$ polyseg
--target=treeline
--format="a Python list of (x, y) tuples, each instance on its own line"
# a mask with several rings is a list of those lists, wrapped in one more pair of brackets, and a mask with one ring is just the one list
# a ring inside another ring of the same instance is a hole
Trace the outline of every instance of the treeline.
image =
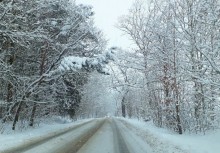
[[(125, 92), (128, 97), (133, 95), (138, 92), (145, 95), (145, 103), (140, 105), (138, 109), (147, 112), (151, 117), (156, 125), (160, 127), (166, 127), (174, 130), (181, 134), (186, 131), (195, 132), (205, 132), (212, 129), (219, 128), (220, 118), (220, 104), (219, 100), (220, 92), (220, 20), (220, 6), (218, 0), (153, 0), (146, 5), (145, 1), (137, 0), (130, 10), (129, 14), (122, 18), (119, 26), (121, 30), (127, 33), (133, 41), (137, 47), (137, 54), (143, 54), (138, 60), (142, 59), (141, 69), (135, 68), (145, 75), (145, 82), (144, 90), (139, 91), (135, 89)], [(133, 104), (125, 107), (132, 108), (135, 101), (135, 97), (131, 102), (127, 97), (127, 104)], [(129, 108), (125, 111), (129, 112)]]
[(29, 126), (33, 126), (36, 118), (41, 118), (50, 115), (69, 115), (73, 117), (78, 106), (81, 100), (81, 88), (87, 81), (89, 70), (73, 71), (69, 69), (65, 71), (59, 71), (59, 66), (63, 58), (67, 56), (87, 57), (91, 57), (102, 52), (105, 48), (105, 42), (101, 32), (95, 28), (92, 17), (94, 13), (90, 6), (76, 5), (74, 2), (66, 0), (36, 0), (32, 1), (26, 0), (5, 0), (0, 2), (0, 118), (1, 124), (11, 122), (13, 131), (16, 127), (16, 123), (24, 121), (28, 122)]

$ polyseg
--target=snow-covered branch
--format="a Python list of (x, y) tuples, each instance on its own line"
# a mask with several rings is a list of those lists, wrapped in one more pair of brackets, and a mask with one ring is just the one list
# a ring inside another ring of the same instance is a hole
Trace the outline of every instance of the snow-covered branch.
[(100, 74), (101, 73), (108, 75), (109, 73), (107, 68), (106, 67), (106, 63), (107, 65), (110, 61), (114, 61), (116, 57), (115, 56), (114, 51), (113, 49), (109, 49), (109, 50), (103, 53), (104, 54), (97, 55), (97, 56), (92, 58), (86, 57), (71, 56), (63, 58), (59, 67), (60, 70), (63, 71), (67, 71), (71, 70), (75, 71), (84, 69), (85, 70), (89, 71), (93, 70), (97, 70)]

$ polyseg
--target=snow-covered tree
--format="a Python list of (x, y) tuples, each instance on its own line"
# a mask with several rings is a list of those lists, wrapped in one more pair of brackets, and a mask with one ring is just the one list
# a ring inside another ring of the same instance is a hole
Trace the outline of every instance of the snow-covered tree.
[[(63, 87), (66, 89), (64, 95), (77, 94), (69, 97), (69, 101), (74, 101), (74, 97), (80, 97), (78, 89), (73, 89), (73, 85), (76, 81), (77, 75), (71, 75), (72, 71), (68, 70), (61, 70), (62, 63), (67, 56), (73, 56), (79, 58), (87, 57), (89, 62), (95, 60), (92, 64), (88, 64), (85, 68), (89, 73), (92, 69), (104, 72), (104, 66), (111, 57), (106, 53), (96, 58), (95, 55), (102, 53), (105, 49), (105, 41), (100, 31), (94, 27), (92, 16), (93, 12), (91, 6), (77, 5), (73, 1), (57, 0), (15, 1), (8, 1), (0, 2), (0, 23), (1, 27), (0, 31), (1, 51), (0, 55), (1, 63), (1, 82), (3, 82), (0, 90), (2, 101), (8, 101), (6, 109), (3, 109), (3, 122), (9, 120), (13, 120), (13, 129), (15, 129), (16, 124), (19, 120), (20, 115), (24, 113), (24, 119), (29, 119), (29, 125), (33, 126), (35, 116), (41, 113), (41, 108), (45, 108), (45, 111), (49, 109), (56, 112), (56, 108), (61, 100), (55, 91)], [(74, 73), (79, 73), (79, 76), (85, 75), (74, 71)], [(44, 113), (42, 114), (47, 114), (51, 111)]]
[(177, 131), (181, 134), (184, 130), (205, 132), (208, 129), (212, 128), (217, 125), (218, 119), (215, 114), (216, 114), (218, 103), (216, 99), (218, 99), (219, 73), (219, 57), (218, 50), (219, 46), (217, 42), (219, 41), (219, 5), (218, 1), (208, 0), (200, 0), (196, 1), (186, 0), (175, 0), (157, 1), (153, 0), (148, 4), (141, 0), (136, 0), (128, 15), (123, 17), (120, 22), (119, 28), (129, 35), (136, 45), (138, 52), (143, 54), (144, 58), (144, 62), (146, 82), (146, 95), (148, 96), (147, 103), (153, 110), (152, 114), (154, 123), (159, 126), (165, 126)]

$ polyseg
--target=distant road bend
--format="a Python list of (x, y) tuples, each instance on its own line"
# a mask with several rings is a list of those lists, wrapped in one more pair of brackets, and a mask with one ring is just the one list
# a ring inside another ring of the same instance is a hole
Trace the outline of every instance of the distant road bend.
[(54, 135), (49, 136), (36, 140), (28, 142), (24, 145), (8, 150), (2, 152), (4, 153), (150, 153), (149, 149), (143, 140), (130, 131), (121, 121), (116, 118), (105, 118), (101, 119), (94, 119), (85, 123), (78, 125)]

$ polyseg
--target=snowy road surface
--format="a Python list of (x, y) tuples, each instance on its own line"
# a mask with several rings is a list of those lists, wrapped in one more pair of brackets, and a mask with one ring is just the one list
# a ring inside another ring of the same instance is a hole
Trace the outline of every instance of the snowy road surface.
[(40, 140), (42, 141), (33, 142), (29, 145), (24, 145), (19, 147), (12, 150), (3, 151), (3, 153), (151, 153), (150, 147), (139, 137), (133, 133), (120, 121), (116, 119), (110, 118), (103, 119), (95, 119), (86, 123), (80, 125), (70, 130), (63, 133), (60, 133), (51, 137)]
[(21, 133), (13, 133), (8, 135), (6, 134), (0, 135), (0, 153), (219, 153), (220, 147), (219, 142), (220, 134), (220, 130), (206, 135), (191, 135), (187, 134), (183, 135), (179, 135), (168, 130), (160, 128), (154, 126), (152, 122), (144, 122), (133, 119), (115, 118), (106, 118), (102, 119), (95, 119), (79, 120), (71, 123), (59, 125), (59, 124), (45, 125), (39, 128), (30, 129)]
[(105, 122), (101, 128), (89, 139), (77, 153), (151, 153), (150, 147), (145, 143), (138, 137), (130, 131), (123, 125), (118, 121), (110, 118), (105, 120)]

